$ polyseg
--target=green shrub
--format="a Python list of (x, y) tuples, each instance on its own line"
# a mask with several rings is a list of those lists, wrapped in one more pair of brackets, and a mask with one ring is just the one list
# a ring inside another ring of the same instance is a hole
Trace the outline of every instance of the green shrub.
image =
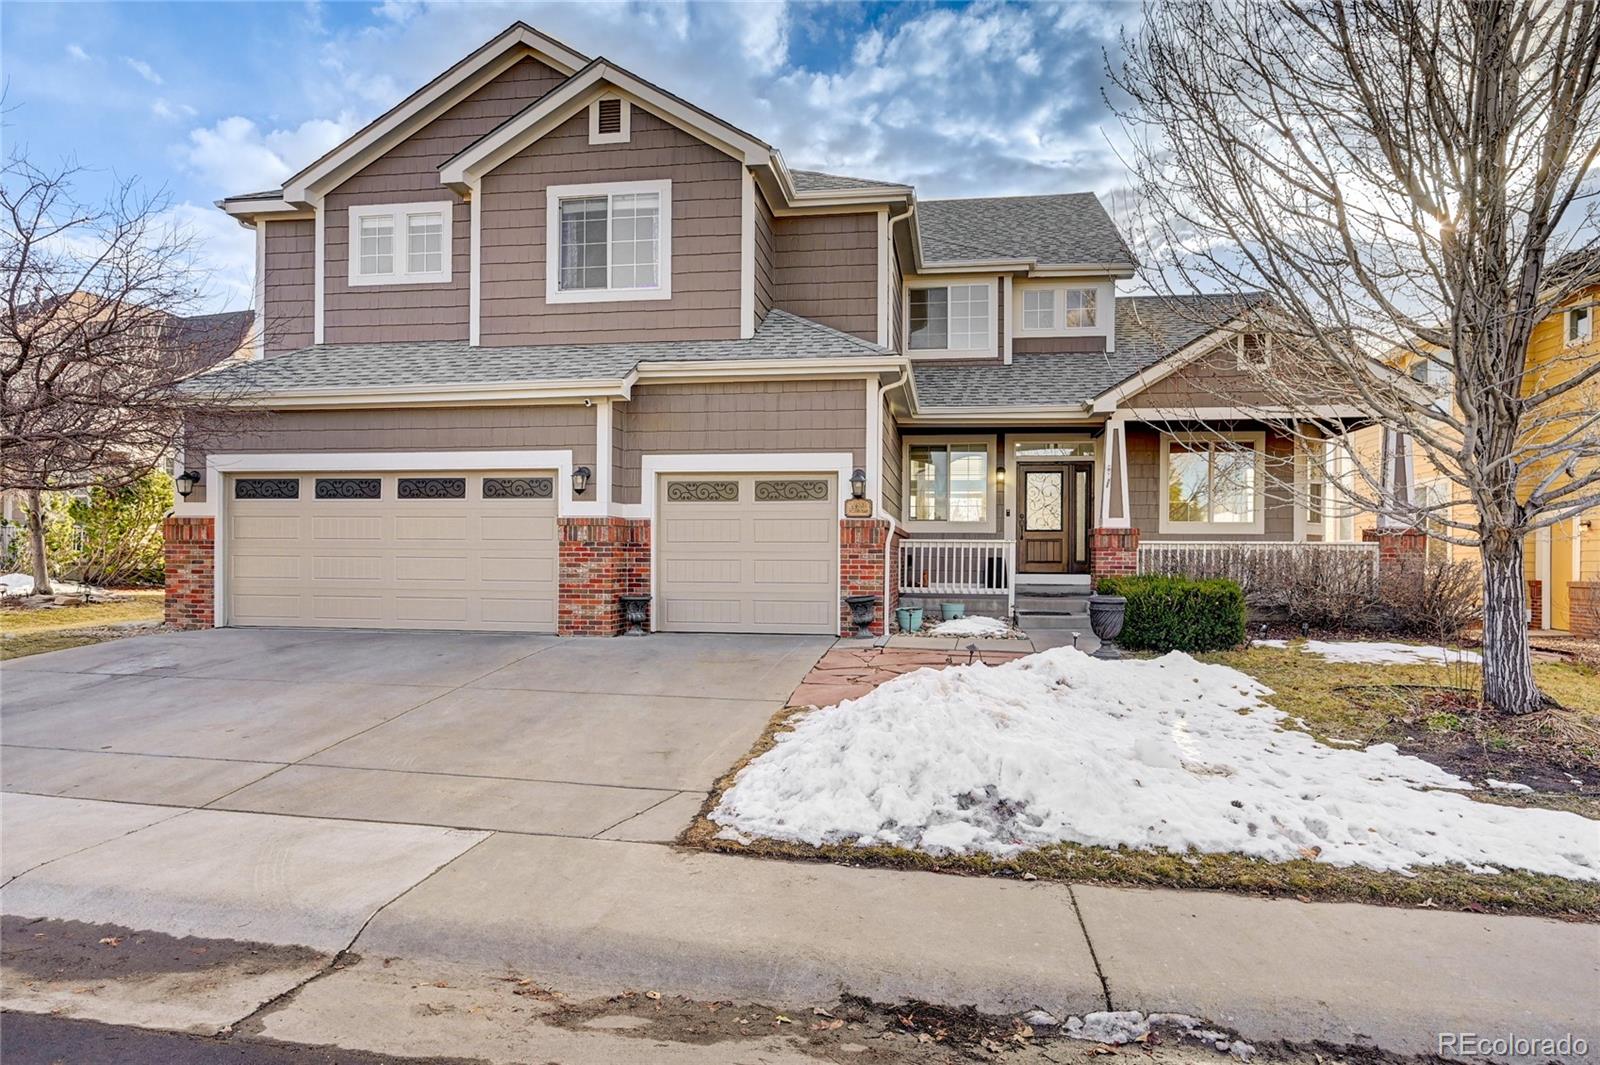
[(163, 578), (162, 518), (175, 502), (172, 481), (166, 474), (155, 470), (128, 487), (110, 490), (94, 487), (85, 498), (74, 498), (66, 509), (77, 533), (75, 548), (67, 555), (57, 555), (61, 570), (77, 580), (99, 586), (159, 585)]
[(1123, 596), (1128, 600), (1125, 623), (1117, 642), (1128, 649), (1163, 652), (1178, 650), (1191, 653), (1232, 648), (1245, 640), (1245, 600), (1239, 583), (1225, 579), (1195, 580), (1183, 577), (1148, 575), (1101, 578), (1099, 592)]

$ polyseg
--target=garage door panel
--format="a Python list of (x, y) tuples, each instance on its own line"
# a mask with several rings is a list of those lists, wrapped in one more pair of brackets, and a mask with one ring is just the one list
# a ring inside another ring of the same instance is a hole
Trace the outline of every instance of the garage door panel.
[[(228, 490), (224, 567), (229, 592), (226, 606), (231, 623), (341, 627), (489, 629), (550, 632), (555, 631), (558, 566), (556, 503), (538, 488), (533, 495), (505, 496), (527, 478), (527, 470), (445, 476), (351, 472), (319, 476), (271, 475), (302, 486), (298, 495), (261, 496), (235, 501)], [(462, 481), (460, 495), (399, 499), (400, 480)], [(344, 495), (311, 498), (319, 480), (362, 482)], [(509, 478), (486, 491), (485, 477)]]
[(657, 627), (668, 631), (827, 633), (837, 632), (838, 499), (835, 476), (719, 475), (664, 475), (658, 488)]

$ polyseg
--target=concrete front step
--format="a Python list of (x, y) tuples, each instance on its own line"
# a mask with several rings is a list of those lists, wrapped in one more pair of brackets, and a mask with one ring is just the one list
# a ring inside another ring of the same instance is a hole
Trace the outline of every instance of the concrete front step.
[(1030, 592), (1025, 594), (1019, 591), (1015, 601), (1015, 609), (1019, 612), (1033, 612), (1087, 614), (1088, 606), (1087, 596), (1075, 595), (1041, 594)]
[(1024, 611), (1019, 609), (1017, 613), (1018, 627), (1027, 632), (1042, 629), (1053, 629), (1086, 632), (1092, 631), (1087, 613), (1072, 613), (1057, 611)]

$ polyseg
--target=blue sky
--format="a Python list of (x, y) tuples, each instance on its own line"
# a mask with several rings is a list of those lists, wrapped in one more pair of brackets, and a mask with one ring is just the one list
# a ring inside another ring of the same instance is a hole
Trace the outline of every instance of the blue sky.
[(1114, 128), (1102, 99), (1104, 53), (1136, 6), (1110, 3), (1036, 4), (538, 3), (195, 3), (50, 4), (8, 1), (0, 5), (0, 59), (6, 81), (4, 139), (41, 165), (71, 158), (84, 168), (79, 193), (95, 198), (122, 176), (167, 189), (176, 215), (205, 241), (204, 262), (213, 273), (211, 310), (249, 306), (253, 257), (252, 237), (210, 205), (223, 195), (271, 187), (519, 17), (587, 54), (605, 56), (780, 146), (791, 165), (915, 183), (921, 197), (1115, 189), (1123, 171), (1107, 140)]

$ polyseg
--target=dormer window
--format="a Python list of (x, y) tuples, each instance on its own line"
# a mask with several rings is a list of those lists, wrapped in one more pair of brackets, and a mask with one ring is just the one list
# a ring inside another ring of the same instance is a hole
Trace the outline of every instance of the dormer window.
[(631, 115), (631, 103), (616, 96), (605, 96), (594, 100), (589, 107), (589, 144), (627, 143), (630, 139)]
[(1103, 321), (1102, 305), (1113, 297), (1110, 286), (1027, 280), (1016, 285), (1017, 310), (1013, 312), (1016, 335), (1024, 337), (1052, 337), (1104, 335), (1109, 333), (1109, 320)]
[(451, 280), (451, 225), (454, 205), (445, 201), (355, 207), (349, 208), (349, 283), (353, 286), (440, 283)]
[(549, 186), (547, 190), (547, 249), (546, 302), (559, 303), (662, 299), (671, 298), (671, 181), (664, 180), (573, 186)]

